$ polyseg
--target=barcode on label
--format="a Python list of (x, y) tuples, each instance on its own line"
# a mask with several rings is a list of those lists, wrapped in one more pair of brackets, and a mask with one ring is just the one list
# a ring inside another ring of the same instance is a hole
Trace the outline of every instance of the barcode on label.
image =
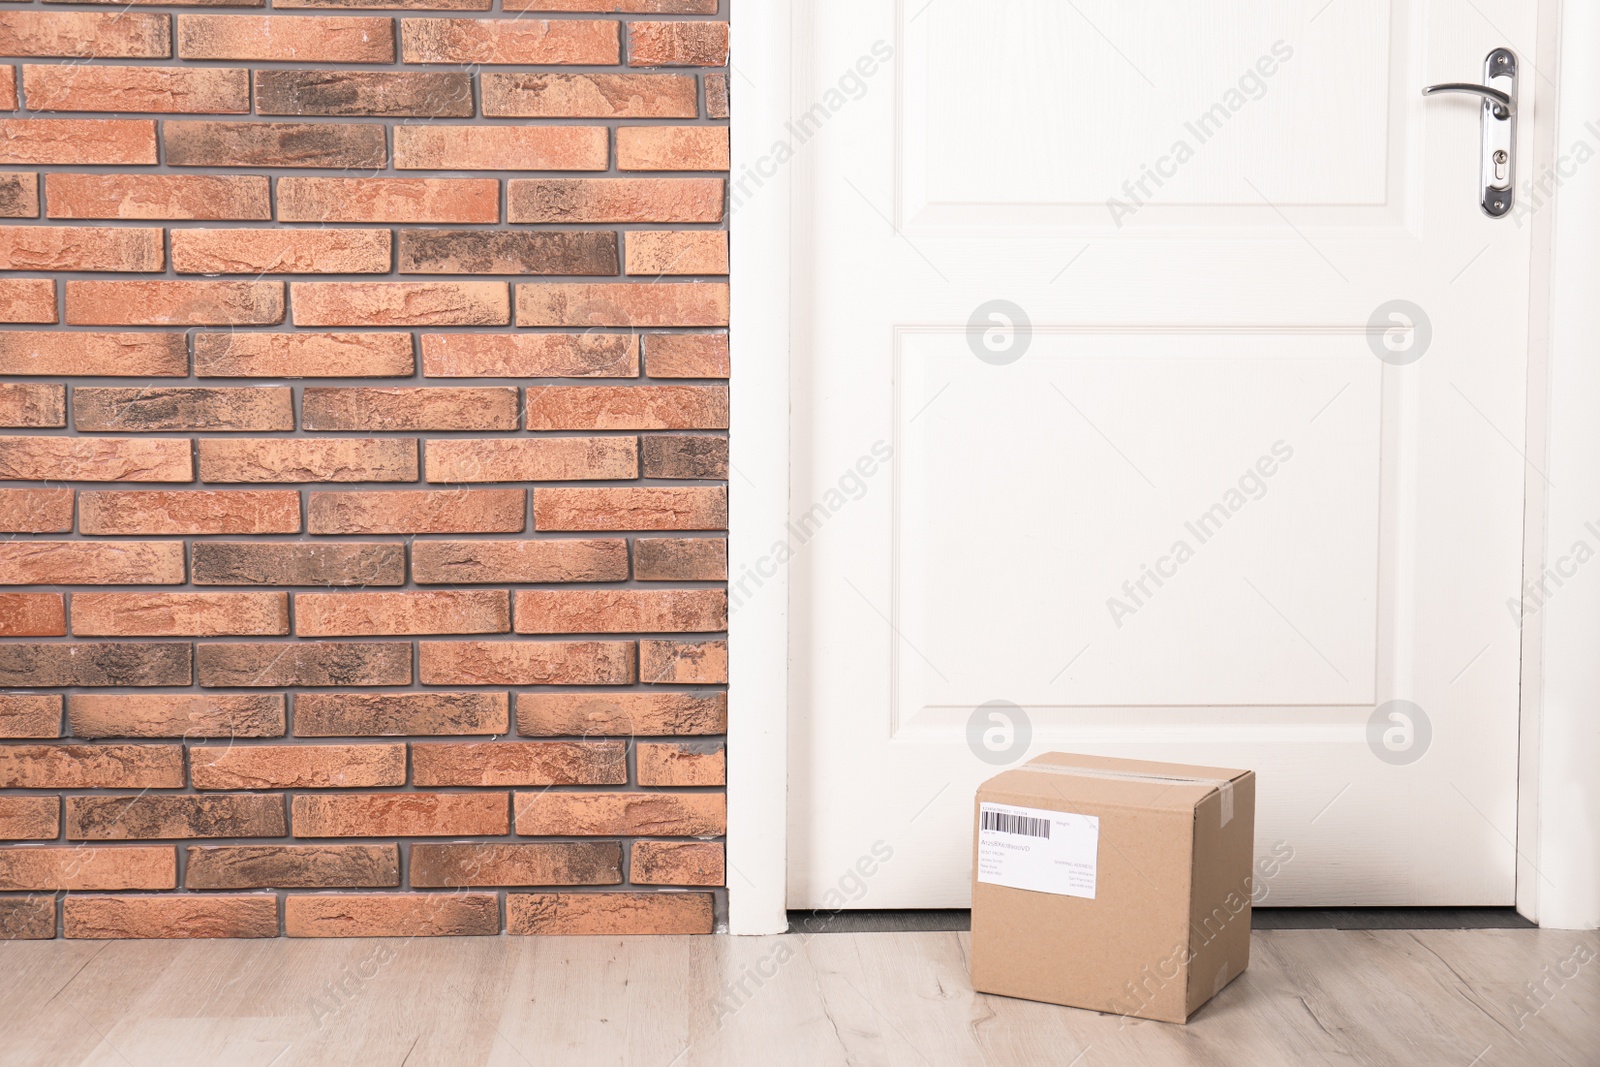
[(981, 815), (981, 829), (1048, 839), (1050, 835), (1051, 824), (1049, 819), (1032, 817), (989, 810), (982, 810)]

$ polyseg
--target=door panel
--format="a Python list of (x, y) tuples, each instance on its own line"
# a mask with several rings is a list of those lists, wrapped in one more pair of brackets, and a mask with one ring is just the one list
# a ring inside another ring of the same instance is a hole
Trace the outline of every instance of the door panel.
[[(1478, 106), (1419, 96), (1427, 82), (1475, 79), (1490, 48), (1532, 44), (1532, 3), (1240, 3), (1223, 14), (1190, 5), (941, 0), (861, 5), (818, 0), (800, 43), (798, 100), (820, 99), (882, 39), (896, 58), (837, 110), (798, 154), (794, 514), (802, 522), (793, 567), (790, 906), (815, 906), (877, 839), (895, 848), (857, 904), (868, 907), (964, 907), (969, 895), (971, 790), (1001, 767), (1051, 749), (1256, 769), (1259, 849), (1293, 848), (1269, 890), (1273, 904), (1508, 904), (1513, 898), (1519, 635), (1506, 603), (1520, 587), (1528, 227), (1478, 209)], [(1411, 716), (1411, 748), (1384, 747), (1396, 708)], [(1521, 105), (1531, 108), (1539, 80), (1525, 57)]]

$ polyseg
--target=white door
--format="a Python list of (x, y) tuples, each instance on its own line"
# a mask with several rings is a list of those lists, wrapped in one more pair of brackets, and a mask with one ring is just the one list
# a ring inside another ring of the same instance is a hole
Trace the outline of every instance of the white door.
[(1519, 178), (1531, 173), (1535, 16), (1533, 0), (1240, 0), (1226, 5), (1159, 0), (815, 0), (798, 28), (796, 299), (789, 905), (880, 907), (960, 907), (968, 902), (973, 787), (1028, 755), (1052, 749), (1256, 769), (1258, 853), (1283, 859), (1257, 895), (1274, 904), (1509, 904), (1513, 902), (1529, 231), (1523, 205), (1496, 219), (1480, 208), (1480, 100), (1420, 95), (1429, 82), (1481, 82), (1490, 50), (1509, 47), (1519, 58)]

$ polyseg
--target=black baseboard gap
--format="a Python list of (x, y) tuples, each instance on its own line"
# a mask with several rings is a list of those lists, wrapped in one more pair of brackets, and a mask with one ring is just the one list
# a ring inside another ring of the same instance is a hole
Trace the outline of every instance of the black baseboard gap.
[[(1252, 929), (1265, 931), (1322, 929), (1362, 930), (1532, 929), (1537, 925), (1508, 907), (1364, 907), (1356, 908), (1256, 908), (1252, 915)], [(789, 911), (790, 933), (924, 932), (929, 931), (965, 931), (970, 929), (970, 911), (962, 909), (907, 909), (901, 910)]]

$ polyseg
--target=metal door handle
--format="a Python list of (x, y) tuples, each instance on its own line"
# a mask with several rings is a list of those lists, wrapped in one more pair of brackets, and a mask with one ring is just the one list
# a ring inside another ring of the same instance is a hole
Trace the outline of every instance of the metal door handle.
[(1425, 97), (1443, 93), (1463, 93), (1479, 95), (1494, 104), (1494, 114), (1497, 119), (1504, 119), (1515, 113), (1515, 101), (1508, 93), (1488, 86), (1471, 83), (1443, 83), (1425, 87), (1422, 91)]
[(1481, 206), (1485, 213), (1495, 218), (1504, 217), (1510, 210), (1514, 200), (1514, 178), (1517, 88), (1517, 59), (1509, 48), (1497, 48), (1489, 53), (1484, 63), (1484, 84), (1464, 83), (1445, 83), (1423, 87), (1425, 97), (1454, 92), (1475, 95), (1483, 99), (1480, 121), (1481, 154), (1480, 171)]

